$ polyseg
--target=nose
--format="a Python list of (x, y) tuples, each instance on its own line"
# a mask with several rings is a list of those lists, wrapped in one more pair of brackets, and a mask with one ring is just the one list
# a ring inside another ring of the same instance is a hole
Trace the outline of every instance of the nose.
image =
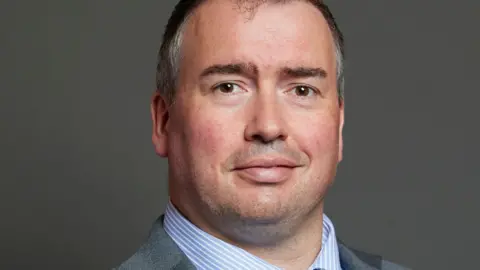
[(248, 141), (258, 141), (264, 143), (268, 143), (277, 140), (285, 140), (287, 137), (285, 126), (280, 106), (274, 93), (263, 93), (257, 93), (256, 97), (253, 101), (252, 107), (248, 108), (251, 110), (250, 115), (250, 120), (247, 125), (245, 131), (245, 139)]

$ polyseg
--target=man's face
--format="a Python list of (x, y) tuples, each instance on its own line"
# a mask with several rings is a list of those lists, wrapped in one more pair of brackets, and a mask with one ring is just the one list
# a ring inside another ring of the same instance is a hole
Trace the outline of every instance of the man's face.
[[(158, 117), (155, 128), (154, 141), (158, 154), (168, 156), (170, 175), (171, 196), (180, 208), (205, 215), (231, 215), (245, 220), (280, 221), (312, 211), (320, 206), (327, 188), (333, 180), (342, 150), (343, 103), (339, 103), (336, 85), (336, 67), (333, 38), (327, 24), (320, 11), (311, 5), (302, 1), (294, 1), (284, 4), (264, 4), (253, 14), (240, 12), (238, 6), (229, 1), (208, 1), (197, 9), (188, 22), (183, 37), (178, 85), (175, 101), (168, 111), (167, 118)], [(154, 101), (153, 106), (159, 106), (159, 102)]]

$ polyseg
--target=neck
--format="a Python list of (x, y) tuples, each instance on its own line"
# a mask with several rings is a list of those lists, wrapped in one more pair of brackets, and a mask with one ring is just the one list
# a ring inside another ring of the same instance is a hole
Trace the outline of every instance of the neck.
[(307, 269), (313, 263), (321, 249), (323, 228), (323, 204), (316, 209), (307, 217), (303, 216), (302, 223), (296, 228), (291, 231), (292, 233), (286, 237), (277, 241), (272, 241), (272, 243), (266, 246), (237, 242), (232, 244), (236, 245), (250, 253), (266, 261), (283, 269)]
[(225, 219), (212, 217), (207, 219), (201, 217), (195, 209), (190, 209), (189, 205), (181, 204), (176, 204), (172, 197), (172, 202), (181, 213), (194, 224), (206, 232), (226, 242), (243, 249), (251, 254), (256, 256), (273, 265), (286, 269), (307, 269), (313, 263), (321, 249), (323, 228), (323, 202), (307, 213), (301, 213), (287, 221), (273, 224), (258, 224), (243, 221), (226, 224)]

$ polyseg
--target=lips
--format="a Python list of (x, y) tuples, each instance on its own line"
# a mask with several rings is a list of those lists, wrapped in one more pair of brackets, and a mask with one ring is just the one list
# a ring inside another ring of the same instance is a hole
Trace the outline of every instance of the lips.
[(270, 184), (283, 182), (289, 179), (292, 175), (294, 168), (301, 166), (292, 160), (283, 158), (262, 158), (260, 159), (255, 159), (249, 160), (236, 166), (234, 170), (241, 178), (257, 183), (270, 183)]
[(280, 158), (274, 157), (276, 158), (265, 158), (255, 159), (249, 160), (240, 164), (235, 167), (235, 170), (253, 168), (262, 168), (281, 167), (292, 168), (300, 166), (296, 163), (296, 162), (289, 159), (284, 158)]

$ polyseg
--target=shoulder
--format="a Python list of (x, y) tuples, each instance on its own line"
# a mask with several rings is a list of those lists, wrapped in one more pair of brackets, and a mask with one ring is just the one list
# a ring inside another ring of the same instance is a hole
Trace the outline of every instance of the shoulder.
[(164, 269), (194, 269), (186, 257), (165, 231), (163, 227), (163, 216), (160, 216), (154, 224), (151, 230), (148, 238), (143, 245), (139, 248), (135, 254), (134, 254), (115, 269), (122, 270), (135, 270), (139, 269), (143, 270)]
[(384, 270), (411, 270), (411, 269), (386, 260), (382, 260), (382, 264), (381, 269)]
[(384, 259), (382, 256), (365, 252), (360, 250), (349, 247), (339, 240), (338, 246), (341, 264), (343, 269), (352, 269), (387, 270), (410, 270), (409, 268), (405, 267)]

